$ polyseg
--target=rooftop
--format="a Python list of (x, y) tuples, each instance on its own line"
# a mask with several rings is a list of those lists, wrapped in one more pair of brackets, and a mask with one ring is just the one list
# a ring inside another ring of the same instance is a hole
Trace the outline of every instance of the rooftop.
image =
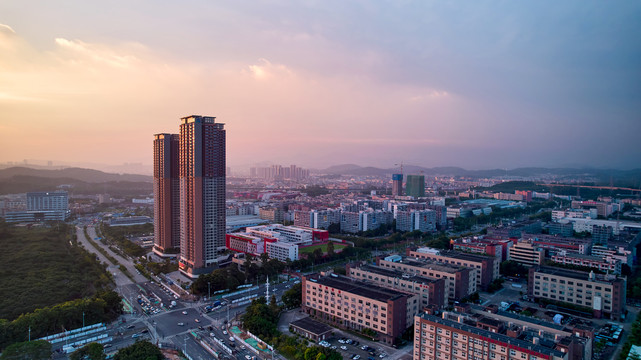
[(494, 333), (490, 331), (484, 330), (476, 327), (451, 320), (443, 319), (434, 315), (422, 314), (419, 316), (425, 320), (439, 324), (484, 337), (507, 344), (513, 345), (523, 349), (534, 351), (540, 354), (548, 354), (559, 357), (565, 357), (563, 352), (546, 347), (540, 344), (539, 345), (519, 339), (513, 338), (503, 334)]
[(455, 273), (462, 270), (468, 269), (467, 267), (439, 262), (435, 260), (423, 259), (417, 259), (408, 257), (404, 257), (400, 262), (393, 262), (399, 264), (403, 264), (414, 267), (439, 271), (451, 273)]
[[(404, 272), (394, 269), (390, 269), (378, 266), (372, 265), (366, 264), (368, 265), (363, 265), (359, 267), (361, 270), (371, 272), (383, 276), (401, 278)], [(438, 281), (440, 279), (432, 279), (421, 276), (412, 276), (404, 280), (426, 283), (433, 283)]]
[(308, 332), (318, 335), (323, 334), (329, 332), (333, 330), (333, 328), (323, 323), (314, 320), (308, 317), (295, 321), (289, 324), (291, 325), (300, 328)]
[(396, 290), (392, 290), (356, 280), (342, 276), (328, 276), (319, 278), (315, 280), (310, 279), (310, 280), (319, 284), (325, 286), (378, 301), (385, 302), (391, 300), (395, 300), (402, 297), (409, 297), (410, 295), (402, 293)]
[[(535, 272), (552, 275), (563, 277), (567, 277), (579, 280), (589, 281), (590, 273), (581, 271), (571, 270), (565, 268), (561, 268), (546, 266), (538, 266), (535, 270)], [(599, 274), (595, 274), (595, 282), (606, 283), (610, 284), (621, 280), (615, 276), (611, 275), (609, 277)]]

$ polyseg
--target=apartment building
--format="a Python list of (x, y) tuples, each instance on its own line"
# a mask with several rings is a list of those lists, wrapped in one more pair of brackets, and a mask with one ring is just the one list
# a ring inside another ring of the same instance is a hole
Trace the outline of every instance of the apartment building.
[(380, 266), (365, 264), (347, 264), (347, 274), (349, 277), (389, 289), (394, 289), (419, 295), (421, 308), (429, 308), (442, 309), (448, 302), (448, 294), (446, 291), (446, 278), (430, 278), (418, 275), (410, 275), (399, 270), (387, 268)]
[(420, 276), (432, 279), (445, 279), (444, 290), (448, 299), (452, 301), (460, 300), (472, 294), (478, 290), (477, 277), (478, 270), (474, 268), (437, 262), (433, 260), (421, 260), (407, 257), (403, 257), (396, 255), (377, 260), (377, 265), (383, 268), (390, 269), (402, 272), (407, 276)]
[(479, 288), (485, 290), (493, 280), (499, 278), (499, 269), (500, 263), (495, 257), (478, 254), (471, 254), (454, 251), (442, 250), (424, 247), (413, 250), (407, 249), (407, 256), (422, 259), (429, 259), (453, 265), (464, 266), (477, 269), (477, 283)]
[(527, 334), (522, 334), (513, 330), (505, 329), (504, 324), (495, 320), (484, 318), (473, 318), (460, 314), (449, 314), (445, 311), (441, 317), (427, 314), (422, 314), (415, 317), (415, 327), (413, 360), (465, 360), (469, 359), (484, 360), (570, 360), (569, 353), (571, 342), (551, 341)]
[(512, 260), (523, 265), (529, 266), (542, 264), (544, 259), (544, 250), (541, 248), (533, 244), (533, 241), (529, 241), (525, 240), (517, 243), (510, 249), (510, 260)]
[(598, 318), (605, 316), (618, 320), (625, 311), (626, 301), (626, 279), (613, 275), (604, 275), (545, 266), (536, 266), (529, 269), (528, 290), (528, 295), (535, 298), (541, 298), (583, 306), (592, 309), (594, 316)]
[(555, 262), (560, 264), (569, 265), (583, 266), (600, 270), (601, 271), (617, 274), (621, 274), (621, 260), (611, 257), (602, 257), (564, 251), (562, 251), (551, 256), (550, 259)]
[(378, 340), (391, 344), (411, 325), (415, 315), (419, 312), (419, 295), (406, 293), (377, 286), (339, 275), (310, 274), (302, 277), (302, 310), (310, 316), (338, 327), (360, 331), (367, 329), (373, 330), (377, 334)]

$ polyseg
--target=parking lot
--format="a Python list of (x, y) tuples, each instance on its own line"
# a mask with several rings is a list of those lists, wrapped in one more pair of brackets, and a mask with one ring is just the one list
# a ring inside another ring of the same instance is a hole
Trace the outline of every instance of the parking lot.
[(340, 352), (344, 359), (355, 359), (353, 360), (366, 359), (373, 360), (386, 358), (389, 354), (380, 346), (376, 347), (376, 345), (381, 345), (372, 342), (352, 337), (335, 337), (318, 344), (325, 347), (330, 347), (335, 350)]

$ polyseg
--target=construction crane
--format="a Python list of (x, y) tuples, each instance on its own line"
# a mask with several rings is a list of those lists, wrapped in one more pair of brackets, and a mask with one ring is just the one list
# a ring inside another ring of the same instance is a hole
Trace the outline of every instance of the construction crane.
[(395, 164), (393, 165), (398, 166), (400, 165), (400, 173), (403, 174), (403, 162), (402, 160), (400, 164)]

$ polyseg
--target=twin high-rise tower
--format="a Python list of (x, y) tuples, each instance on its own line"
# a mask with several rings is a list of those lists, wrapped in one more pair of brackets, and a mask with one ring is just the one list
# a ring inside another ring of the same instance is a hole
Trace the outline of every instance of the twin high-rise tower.
[(154, 252), (165, 256), (170, 248), (180, 247), (179, 266), (180, 271), (190, 277), (196, 277), (213, 269), (221, 252), (225, 250), (225, 206), (226, 136), (223, 124), (215, 122), (215, 117), (192, 115), (181, 119), (180, 134), (156, 134), (154, 141), (154, 155), (155, 239)]

